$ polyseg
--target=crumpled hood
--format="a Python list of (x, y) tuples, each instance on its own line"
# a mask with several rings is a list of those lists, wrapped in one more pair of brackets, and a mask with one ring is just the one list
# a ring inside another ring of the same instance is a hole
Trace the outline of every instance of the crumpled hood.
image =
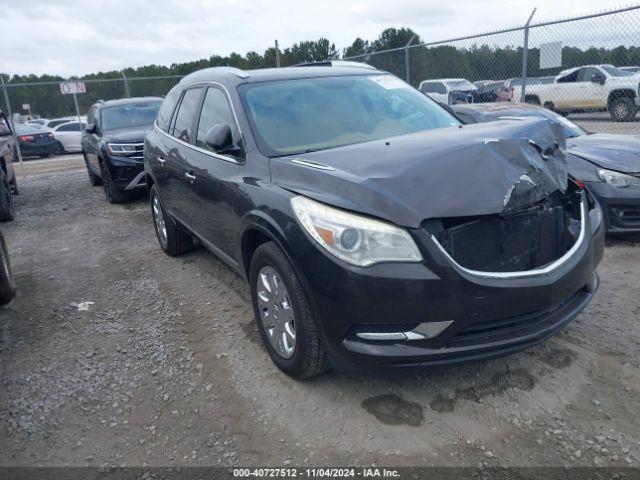
[[(493, 214), (519, 210), (537, 202), (557, 190), (565, 191), (567, 184), (567, 162), (561, 150), (565, 141), (561, 127), (539, 118), (519, 122), (503, 121), (446, 128), (293, 156), (272, 159), (270, 164), (272, 181), (282, 187), (325, 203), (378, 217), (403, 226), (417, 228), (425, 219)], [(321, 169), (300, 165), (297, 161), (319, 163), (331, 169)]]
[(153, 125), (148, 126), (123, 129), (112, 130), (104, 132), (104, 139), (109, 142), (138, 143), (143, 143), (146, 133), (152, 129)]
[(591, 134), (567, 139), (567, 148), (569, 152), (593, 163), (603, 168), (610, 169), (625, 173), (635, 173), (640, 172), (640, 136), (636, 135), (604, 134)]

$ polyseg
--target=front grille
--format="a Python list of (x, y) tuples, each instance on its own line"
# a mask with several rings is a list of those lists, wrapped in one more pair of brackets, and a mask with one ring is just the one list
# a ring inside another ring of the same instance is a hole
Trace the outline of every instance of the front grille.
[(553, 326), (560, 318), (564, 318), (567, 312), (571, 311), (589, 295), (586, 290), (580, 290), (563, 302), (548, 310), (495, 320), (490, 320), (471, 323), (464, 327), (444, 344), (444, 348), (455, 348), (468, 347), (506, 340), (510, 340), (532, 334)]

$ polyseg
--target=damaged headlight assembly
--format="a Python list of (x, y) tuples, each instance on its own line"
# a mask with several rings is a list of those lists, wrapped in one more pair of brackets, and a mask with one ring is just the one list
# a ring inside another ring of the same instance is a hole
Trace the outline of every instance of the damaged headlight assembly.
[(309, 235), (324, 249), (331, 254), (353, 265), (365, 267), (382, 262), (422, 262), (422, 256), (409, 233), (402, 229), (387, 223), (343, 211), (312, 200), (302, 196), (296, 196), (291, 199), (291, 205), (294, 213), (299, 223)]
[(618, 187), (640, 186), (640, 178), (618, 172), (609, 170), (600, 169), (598, 172), (598, 177), (604, 182), (610, 185)]

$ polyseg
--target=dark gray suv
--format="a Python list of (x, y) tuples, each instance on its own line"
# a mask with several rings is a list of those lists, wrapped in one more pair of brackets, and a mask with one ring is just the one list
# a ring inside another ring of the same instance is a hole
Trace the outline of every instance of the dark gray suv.
[(591, 300), (599, 284), (595, 270), (603, 254), (602, 212), (588, 192), (567, 176), (563, 130), (540, 119), (464, 125), (442, 107), (396, 77), (376, 69), (329, 65), (249, 71), (226, 68), (206, 69), (187, 76), (168, 93), (145, 140), (144, 160), (154, 225), (161, 248), (172, 256), (188, 251), (196, 239), (249, 282), (256, 320), (270, 357), (279, 368), (298, 379), (320, 374), (330, 365), (341, 368), (387, 368), (451, 364), (509, 354), (544, 341), (574, 319)]

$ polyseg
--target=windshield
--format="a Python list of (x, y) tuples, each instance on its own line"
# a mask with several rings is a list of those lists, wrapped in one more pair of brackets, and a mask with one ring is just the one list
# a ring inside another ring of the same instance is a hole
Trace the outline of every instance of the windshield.
[(611, 65), (602, 65), (602, 69), (606, 71), (609, 75), (616, 77), (620, 77), (631, 76), (636, 75), (636, 72), (629, 71), (623, 70), (620, 69)]
[(266, 156), (280, 156), (331, 148), (428, 130), (460, 125), (455, 118), (429, 98), (394, 76), (378, 75), (341, 76), (277, 81), (241, 85), (239, 92), (260, 149)]
[(528, 117), (542, 117), (560, 124), (563, 128), (564, 132), (566, 138), (572, 138), (588, 134), (585, 130), (580, 127), (566, 118), (543, 108), (537, 109), (521, 111), (514, 115), (503, 115), (499, 117), (502, 119)]
[(453, 90), (475, 90), (478, 88), (477, 87), (467, 80), (457, 80), (453, 81), (447, 81), (446, 84)]
[(100, 126), (102, 130), (106, 131), (125, 128), (148, 126), (153, 124), (158, 110), (162, 101), (153, 101), (151, 102), (139, 102), (128, 104), (109, 107), (105, 107), (101, 109), (101, 122)]

